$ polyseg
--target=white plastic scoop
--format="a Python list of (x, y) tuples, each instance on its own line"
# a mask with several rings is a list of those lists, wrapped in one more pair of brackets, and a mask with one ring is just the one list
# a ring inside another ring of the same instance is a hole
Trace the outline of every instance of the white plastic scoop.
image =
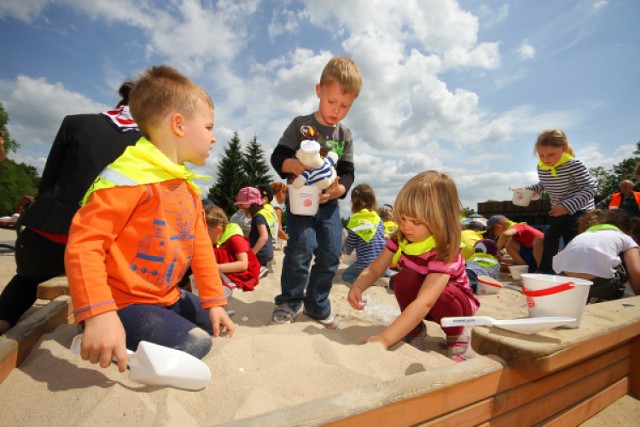
[[(211, 372), (208, 366), (197, 358), (185, 352), (141, 340), (135, 353), (127, 349), (128, 357), (129, 379), (146, 385), (167, 386), (188, 390), (200, 390), (209, 384), (211, 377)], [(74, 336), (71, 346), (71, 353), (80, 355), (81, 334)]]
[(554, 328), (575, 321), (575, 318), (567, 317), (548, 317), (526, 318), (507, 320), (498, 320), (488, 316), (475, 316), (471, 317), (446, 317), (441, 319), (441, 327), (468, 326), (492, 326), (518, 333), (528, 335), (537, 333), (545, 330)]

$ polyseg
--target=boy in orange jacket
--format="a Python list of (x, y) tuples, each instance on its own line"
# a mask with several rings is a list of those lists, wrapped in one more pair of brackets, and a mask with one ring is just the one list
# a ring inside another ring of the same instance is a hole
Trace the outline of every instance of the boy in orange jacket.
[[(211, 334), (217, 337), (224, 328), (231, 337), (236, 327), (222, 307), (227, 304), (203, 214), (199, 188), (192, 180), (196, 176), (183, 163), (203, 165), (215, 140), (213, 133), (213, 102), (203, 89), (172, 68), (160, 66), (150, 68), (139, 78), (131, 92), (130, 109), (144, 136), (101, 173), (83, 199), (83, 205), (74, 217), (65, 256), (65, 263), (76, 322), (84, 324), (81, 349), (82, 358), (106, 368), (115, 359), (121, 372), (127, 368), (126, 348), (135, 350), (141, 340), (185, 351), (201, 359), (212, 347)], [(190, 264), (199, 287), (199, 297), (180, 289), (176, 286)]]

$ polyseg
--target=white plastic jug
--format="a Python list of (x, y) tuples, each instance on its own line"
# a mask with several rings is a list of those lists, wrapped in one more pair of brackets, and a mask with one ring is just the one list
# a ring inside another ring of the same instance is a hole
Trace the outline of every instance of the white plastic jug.
[(320, 190), (318, 188), (311, 186), (303, 186), (299, 189), (294, 188), (292, 185), (288, 187), (290, 209), (293, 214), (305, 216), (312, 216), (317, 214), (319, 207)]

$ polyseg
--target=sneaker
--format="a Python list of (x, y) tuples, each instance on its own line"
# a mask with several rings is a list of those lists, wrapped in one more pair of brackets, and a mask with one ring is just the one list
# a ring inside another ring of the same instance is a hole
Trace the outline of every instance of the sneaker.
[(263, 278), (267, 276), (269, 273), (269, 268), (265, 266), (261, 266), (259, 276), (259, 278)]

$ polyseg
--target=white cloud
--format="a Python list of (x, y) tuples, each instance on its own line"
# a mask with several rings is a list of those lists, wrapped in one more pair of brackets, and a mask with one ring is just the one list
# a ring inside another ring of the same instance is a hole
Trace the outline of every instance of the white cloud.
[(521, 59), (526, 60), (532, 59), (534, 58), (536, 54), (536, 50), (534, 46), (532, 45), (527, 41), (525, 41), (518, 47), (517, 52), (517, 53)]

